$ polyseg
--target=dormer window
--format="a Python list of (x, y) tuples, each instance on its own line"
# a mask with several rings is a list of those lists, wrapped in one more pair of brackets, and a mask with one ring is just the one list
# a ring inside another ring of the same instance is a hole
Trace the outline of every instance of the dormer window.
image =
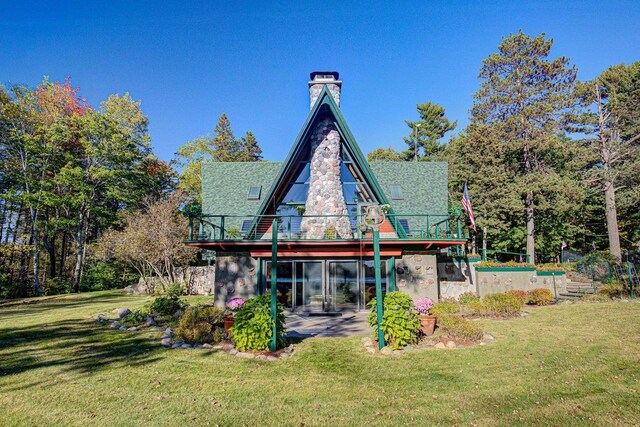
[(392, 185), (390, 186), (391, 198), (393, 200), (403, 200), (403, 198), (402, 189), (400, 185)]
[(261, 191), (261, 186), (250, 186), (249, 189), (248, 196), (248, 200), (258, 200), (260, 199)]

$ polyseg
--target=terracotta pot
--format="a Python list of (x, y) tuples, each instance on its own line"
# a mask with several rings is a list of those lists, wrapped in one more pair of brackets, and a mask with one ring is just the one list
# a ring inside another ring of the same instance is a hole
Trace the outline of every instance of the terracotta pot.
[(234, 317), (231, 315), (225, 315), (223, 319), (225, 332), (228, 334), (230, 331), (230, 327), (234, 325), (234, 321), (235, 321)]
[(427, 335), (432, 335), (434, 332), (436, 324), (436, 321), (437, 317), (433, 315), (428, 315), (420, 314), (419, 317), (420, 318), (422, 331)]

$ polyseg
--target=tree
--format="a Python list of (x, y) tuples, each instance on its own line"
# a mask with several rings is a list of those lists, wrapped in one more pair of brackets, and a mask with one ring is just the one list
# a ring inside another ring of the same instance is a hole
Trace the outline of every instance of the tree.
[[(586, 131), (589, 135), (586, 141), (598, 160), (593, 169), (590, 178), (604, 194), (605, 213), (610, 254), (620, 262), (621, 254), (620, 231), (618, 221), (618, 200), (622, 195), (623, 205), (630, 206), (632, 210), (629, 215), (637, 214), (637, 207), (640, 200), (639, 181), (640, 167), (640, 61), (629, 65), (621, 64), (608, 69), (595, 79), (585, 84), (581, 87), (586, 103), (595, 107), (586, 114)], [(630, 238), (640, 238), (636, 231)]]
[(155, 201), (147, 198), (143, 209), (127, 213), (124, 218), (125, 227), (121, 230), (110, 229), (96, 242), (96, 255), (105, 260), (114, 259), (135, 268), (144, 279), (155, 277), (166, 287), (176, 280), (176, 268), (187, 265), (195, 259), (198, 249), (187, 246), (183, 243), (185, 231), (188, 227), (188, 219), (178, 210), (184, 200), (182, 194), (178, 192)]
[(376, 161), (400, 161), (405, 160), (405, 156), (401, 153), (396, 151), (391, 147), (386, 148), (388, 149), (379, 148), (369, 153), (366, 159), (371, 162)]
[[(419, 121), (404, 121), (412, 130), (409, 136), (402, 138), (409, 147), (404, 153), (407, 160), (416, 160), (423, 159), (428, 160), (441, 151), (442, 147), (439, 141), (444, 137), (446, 133), (454, 129), (457, 125), (457, 121), (451, 122), (445, 115), (445, 109), (438, 104), (429, 102), (417, 105), (417, 110), (420, 117)], [(420, 154), (421, 150), (423, 154)]]
[(560, 57), (552, 60), (548, 59), (553, 42), (542, 34), (533, 38), (520, 31), (502, 40), (496, 52), (484, 60), (479, 76), (482, 80), (481, 88), (474, 96), (474, 105), (472, 109), (472, 122), (489, 126), (497, 130), (507, 145), (504, 159), (514, 176), (512, 191), (518, 191), (523, 200), (526, 226), (526, 250), (531, 262), (535, 262), (535, 234), (536, 202), (544, 200), (544, 179), (557, 174), (549, 160), (552, 153), (562, 153), (563, 146), (567, 141), (558, 137), (568, 116), (576, 104), (574, 89), (577, 70), (574, 66), (570, 66), (568, 58)]
[(245, 136), (241, 138), (240, 145), (241, 146), (240, 151), (237, 157), (237, 161), (249, 162), (253, 162), (261, 160), (262, 156), (261, 157), (262, 152), (261, 148), (260, 148), (254, 135), (249, 131), (247, 131)]

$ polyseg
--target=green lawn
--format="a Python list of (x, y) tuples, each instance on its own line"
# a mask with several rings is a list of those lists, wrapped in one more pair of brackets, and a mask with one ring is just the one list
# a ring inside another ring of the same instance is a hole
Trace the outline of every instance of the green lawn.
[(564, 305), (531, 310), (530, 317), (511, 321), (485, 321), (486, 330), (496, 337), (496, 343), (472, 349), (414, 351), (398, 356), (367, 355), (358, 338), (310, 339), (303, 341), (290, 359), (271, 362), (243, 359), (201, 350), (165, 350), (159, 346), (159, 332), (138, 333), (112, 330), (92, 322), (97, 313), (124, 306), (133, 308), (146, 302), (148, 298), (106, 292), (51, 298), (31, 304), (32, 299), (0, 304), (0, 425), (261, 425), (547, 425), (639, 425), (640, 416), (640, 304), (630, 303)]

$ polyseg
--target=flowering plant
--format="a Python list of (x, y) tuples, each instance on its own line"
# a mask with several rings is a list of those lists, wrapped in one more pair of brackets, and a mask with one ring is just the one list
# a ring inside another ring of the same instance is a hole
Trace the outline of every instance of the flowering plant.
[(243, 298), (235, 297), (237, 298), (233, 298), (226, 303), (226, 308), (230, 310), (232, 312), (236, 312), (245, 304), (245, 300)]
[(433, 302), (431, 299), (427, 298), (415, 298), (414, 301), (416, 309), (420, 314), (429, 314), (430, 309), (433, 307)]

